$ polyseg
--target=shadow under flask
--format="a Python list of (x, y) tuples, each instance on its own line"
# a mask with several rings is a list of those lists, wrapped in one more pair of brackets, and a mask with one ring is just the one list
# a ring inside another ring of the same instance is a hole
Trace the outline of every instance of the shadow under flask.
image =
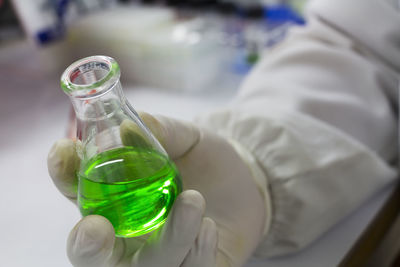
[(81, 161), (80, 168), (78, 172), (78, 203), (82, 216), (93, 214), (102, 215), (111, 222), (115, 230), (116, 237), (131, 237), (143, 235), (154, 230), (163, 225), (176, 197), (182, 190), (181, 179), (176, 167), (160, 144), (142, 122), (123, 94), (120, 82), (120, 70), (116, 60), (106, 56), (93, 56), (76, 61), (65, 70), (61, 78), (61, 87), (70, 98), (76, 114), (77, 122), (77, 138), (80, 145), (77, 150)]

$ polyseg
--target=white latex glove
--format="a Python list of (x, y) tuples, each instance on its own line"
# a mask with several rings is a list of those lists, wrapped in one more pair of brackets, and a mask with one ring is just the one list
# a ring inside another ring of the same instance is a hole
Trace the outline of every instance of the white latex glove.
[[(252, 253), (260, 241), (266, 229), (269, 218), (266, 193), (254, 178), (259, 175), (251, 156), (239, 148), (235, 148), (224, 139), (214, 134), (187, 123), (160, 116), (156, 118), (142, 112), (141, 118), (161, 143), (177, 166), (182, 176), (184, 192), (178, 197), (164, 227), (150, 234), (150, 238), (133, 238), (127, 239), (115, 238), (112, 226), (106, 219), (100, 216), (88, 216), (81, 220), (71, 232), (67, 246), (68, 255), (72, 263), (77, 266), (112, 266), (116, 265), (141, 267), (160, 266), (166, 267), (227, 266), (241, 266)], [(49, 154), (48, 162), (49, 172), (59, 190), (70, 199), (76, 198), (76, 169), (79, 164), (73, 142), (68, 140), (61, 140), (55, 144)], [(203, 215), (205, 205), (202, 194), (207, 202), (207, 206)], [(239, 156), (237, 149), (241, 151)], [(215, 255), (217, 239), (218, 243)]]

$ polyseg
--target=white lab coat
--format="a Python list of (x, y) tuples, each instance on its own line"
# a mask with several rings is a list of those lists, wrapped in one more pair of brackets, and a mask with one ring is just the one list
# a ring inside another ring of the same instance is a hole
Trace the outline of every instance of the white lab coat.
[(394, 180), (397, 174), (393, 164), (397, 157), (398, 79), (400, 71), (400, 14), (396, 9), (393, 1), (373, 0), (318, 0), (308, 5), (308, 26), (293, 30), (284, 42), (265, 54), (263, 59), (245, 81), (235, 102), (230, 106), (203, 116), (199, 119), (200, 123), (226, 137), (234, 140), (254, 156), (263, 171), (263, 182), (259, 182), (260, 187), (266, 187), (271, 207), (265, 235), (256, 252), (258, 256), (275, 256), (297, 251), (313, 241), (381, 188)]

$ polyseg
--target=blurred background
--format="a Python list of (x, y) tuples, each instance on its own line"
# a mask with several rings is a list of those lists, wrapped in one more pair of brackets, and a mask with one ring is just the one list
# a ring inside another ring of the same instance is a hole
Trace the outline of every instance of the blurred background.
[[(120, 64), (122, 85), (125, 93), (134, 108), (190, 121), (199, 113), (228, 104), (235, 94), (245, 76), (257, 62), (265, 51), (280, 43), (292, 27), (301, 27), (306, 24), (303, 15), (306, 0), (131, 0), (0, 0), (0, 164), (2, 172), (0, 182), (0, 230), (0, 266), (70, 266), (65, 251), (66, 238), (70, 230), (81, 217), (75, 206), (59, 194), (47, 174), (46, 157), (51, 146), (57, 139), (75, 134), (70, 132), (71, 109), (68, 97), (60, 90), (59, 79), (65, 68), (77, 59), (98, 54), (112, 56)], [(245, 267), (278, 266), (336, 266), (345, 256), (387, 197), (389, 190), (385, 190), (349, 218), (341, 223), (306, 250), (296, 255), (270, 260), (251, 260)]]
[(250, 1), (228, 0), (167, 0), (163, 1), (69, 0), (37, 0), (31, 1), (16, 0), (2, 2), (1, 11), (4, 16), (0, 35), (1, 41), (15, 40), (24, 35), (39, 48), (40, 60), (46, 71), (58, 75), (69, 63), (85, 56), (99, 54), (112, 55), (119, 63), (124, 72), (123, 81), (136, 85), (148, 86), (177, 91), (191, 92), (203, 90), (213, 87), (236, 88), (242, 76), (248, 72), (266, 47), (270, 47), (283, 39), (289, 27), (293, 25), (303, 25), (304, 21), (301, 15), (302, 1), (270, 1), (254, 0)]

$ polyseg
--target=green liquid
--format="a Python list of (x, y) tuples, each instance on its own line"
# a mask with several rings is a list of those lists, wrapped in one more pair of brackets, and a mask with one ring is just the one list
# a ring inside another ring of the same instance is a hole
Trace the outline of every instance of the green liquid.
[(82, 163), (81, 170), (79, 174), (79, 186), (78, 203), (83, 216), (94, 214), (102, 215), (108, 219), (114, 227), (116, 236), (123, 237), (139, 236), (154, 230), (163, 225), (175, 199), (182, 189), (180, 178), (175, 166), (167, 157), (154, 150), (138, 149), (131, 147), (124, 147), (102, 152), (88, 161)]

